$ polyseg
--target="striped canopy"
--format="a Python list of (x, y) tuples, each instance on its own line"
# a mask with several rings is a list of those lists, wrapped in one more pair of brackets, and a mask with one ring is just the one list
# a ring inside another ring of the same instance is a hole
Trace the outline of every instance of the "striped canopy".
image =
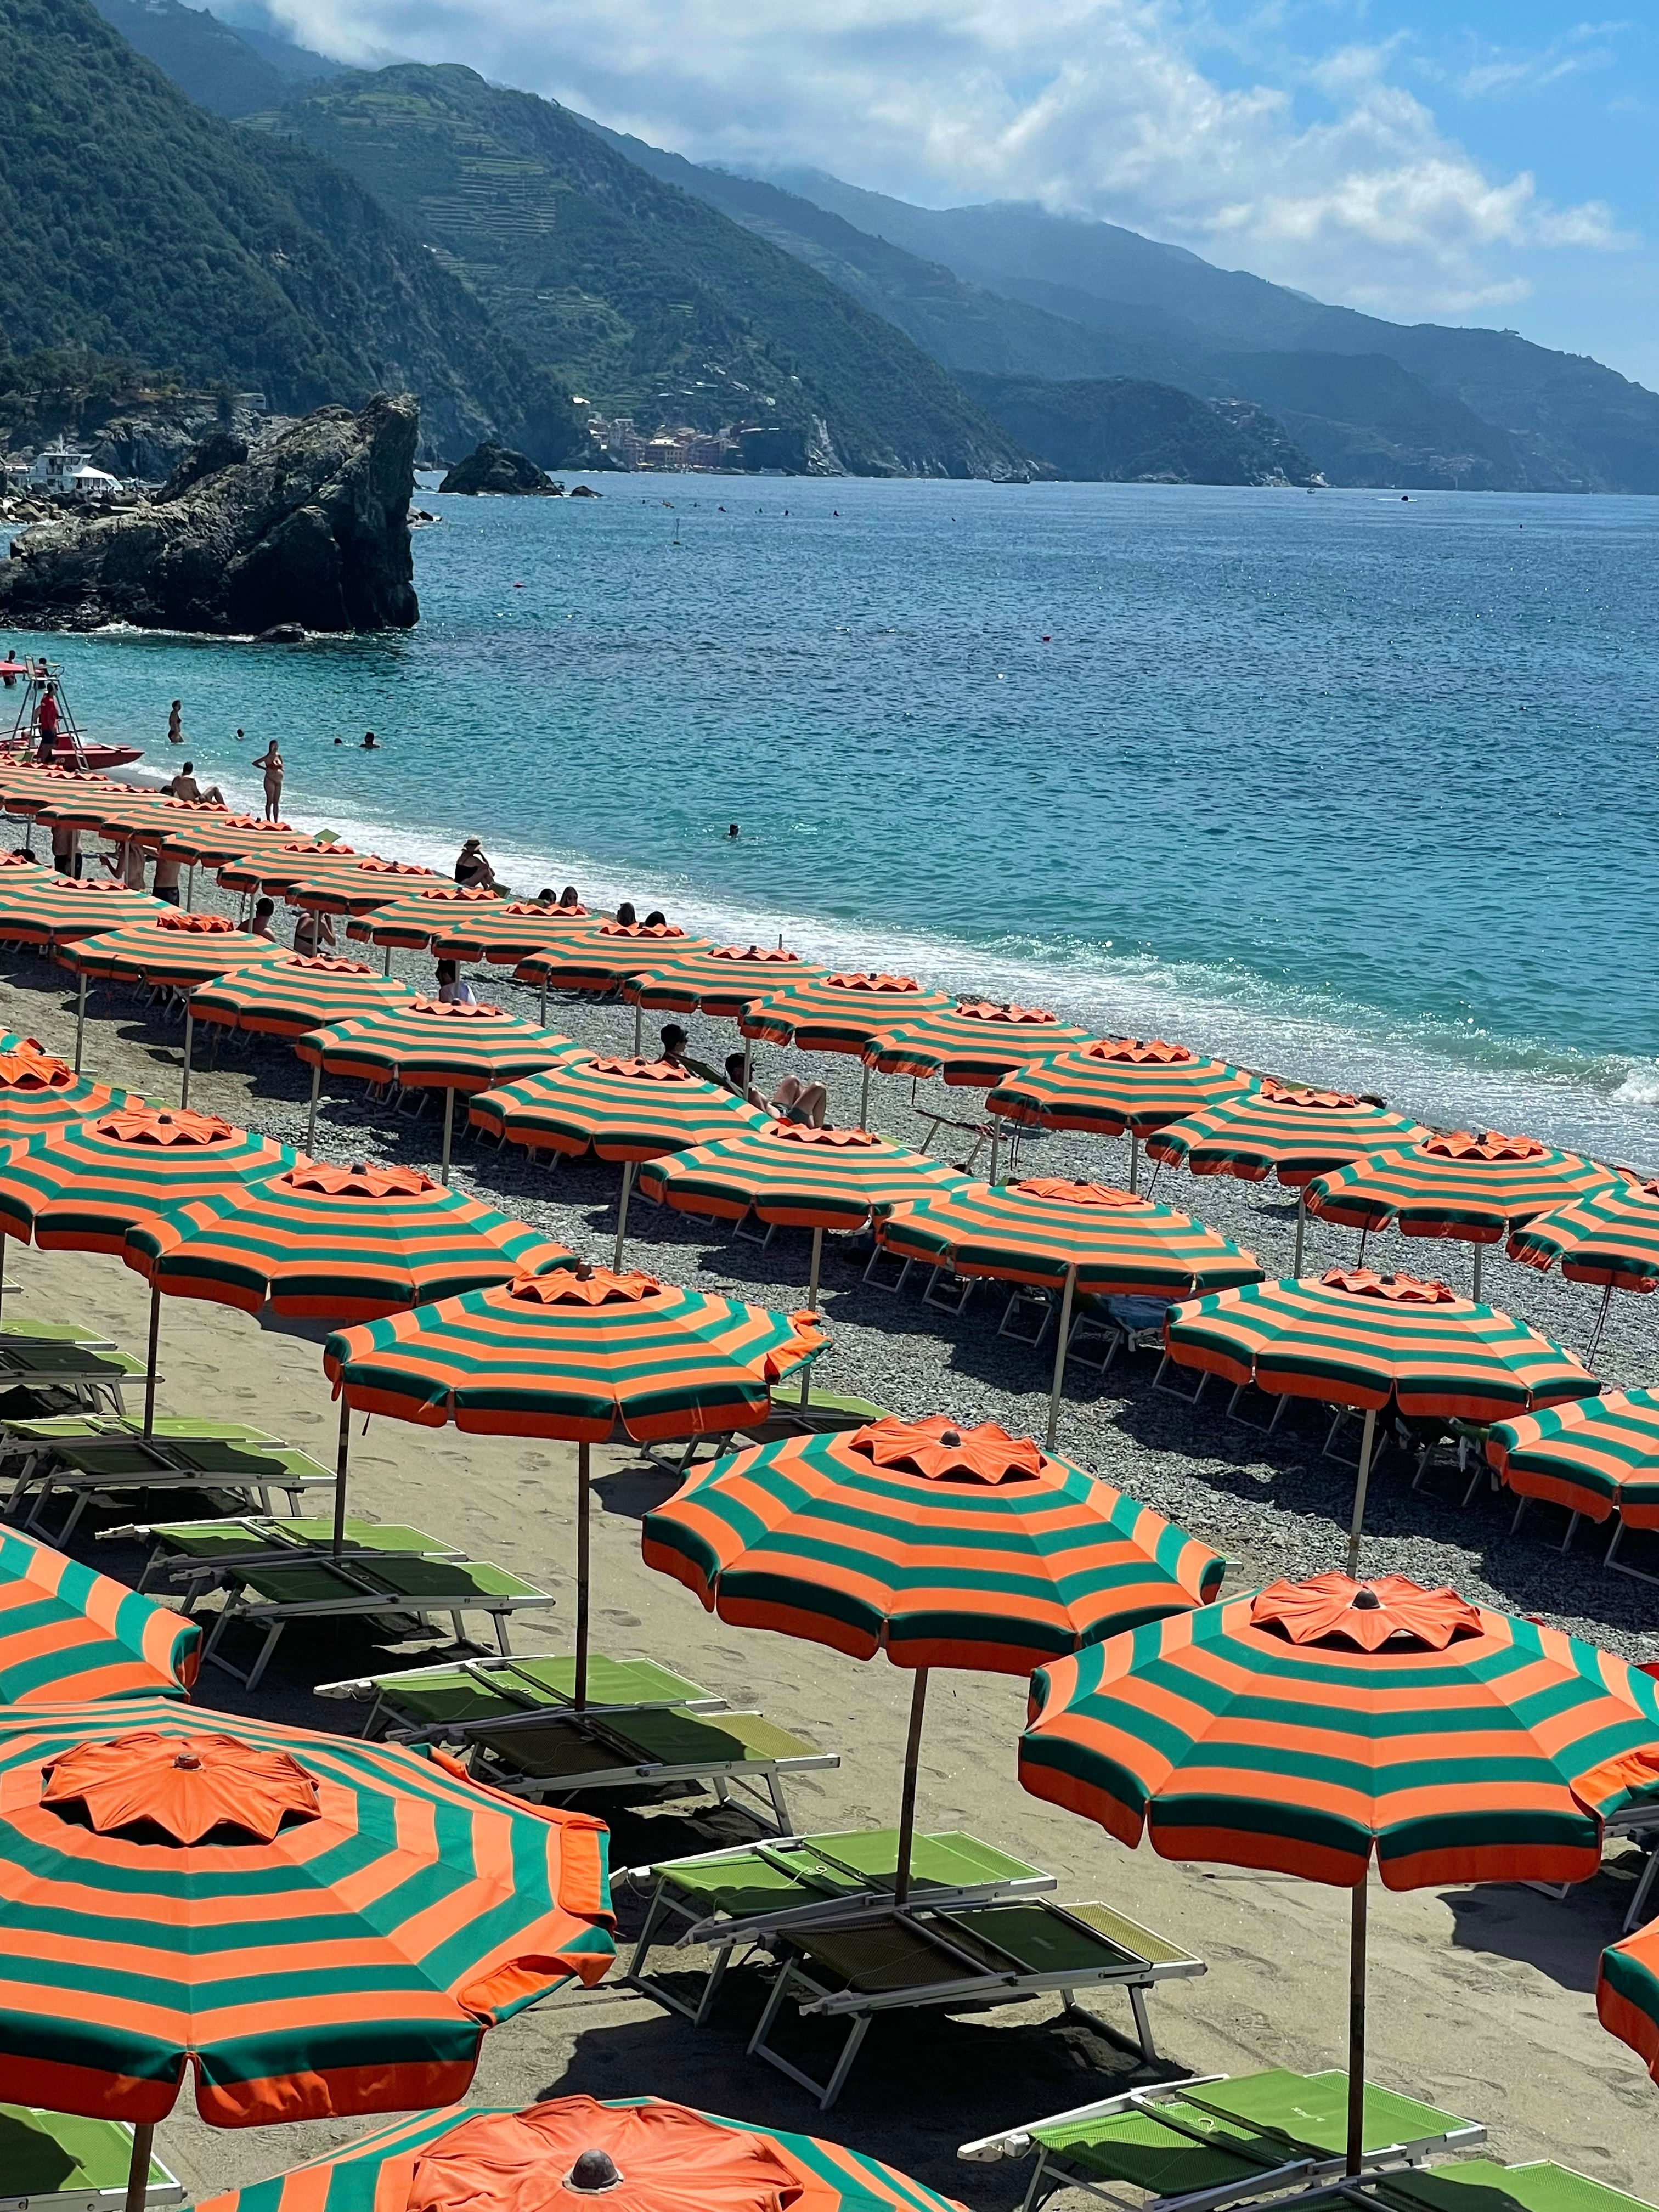
[(621, 994), (626, 1000), (648, 1008), (682, 1012), (701, 1012), (716, 1018), (734, 1018), (756, 998), (775, 990), (780, 981), (806, 981), (828, 972), (793, 951), (751, 945), (746, 948), (722, 945), (691, 953), (629, 979)]
[(598, 927), (583, 908), (562, 908), (526, 902), (497, 900), (490, 911), (479, 908), (449, 915), (429, 942), (434, 957), (471, 962), (485, 959), (493, 964), (514, 966), (537, 950), (568, 945), (574, 935)]
[(201, 1629), (175, 1611), (97, 1572), (16, 1529), (0, 1527), (0, 1706), (33, 1707), (136, 1697), (173, 1698), (184, 1695), (197, 1677)]
[(222, 888), (245, 894), (264, 890), (278, 896), (335, 855), (351, 856), (352, 848), (290, 833), (286, 836), (252, 848), (247, 854), (216, 872)]
[(1529, 1221), (1512, 1234), (1507, 1249), (1510, 1258), (1544, 1271), (1559, 1260), (1564, 1279), (1645, 1294), (1659, 1287), (1659, 1180), (1639, 1181), (1622, 1176), (1604, 1188)]
[(325, 1369), (351, 1408), (474, 1433), (542, 1436), (588, 1443), (606, 1441), (618, 1427), (636, 1442), (727, 1431), (762, 1422), (769, 1412), (769, 1385), (825, 1347), (815, 1316), (780, 1314), (711, 1294), (680, 1289), (646, 1274), (580, 1267), (433, 1304), (330, 1336), (325, 1349)]
[(1157, 1161), (1185, 1167), (1196, 1175), (1223, 1174), (1258, 1182), (1275, 1170), (1281, 1185), (1297, 1189), (1316, 1175), (1392, 1143), (1411, 1143), (1425, 1133), (1407, 1117), (1340, 1092), (1289, 1089), (1265, 1081), (1259, 1090), (1218, 1103), (1155, 1133), (1147, 1142), (1147, 1153)]
[(874, 1035), (902, 1020), (951, 1008), (956, 1001), (945, 993), (927, 990), (915, 978), (883, 972), (844, 971), (793, 983), (749, 1005), (738, 1017), (738, 1030), (747, 1037), (783, 1045), (793, 1043), (804, 1051), (860, 1054)]
[(1659, 1389), (1634, 1389), (1577, 1400), (1492, 1428), (1486, 1455), (1506, 1486), (1520, 1496), (1547, 1499), (1599, 1523), (1616, 1511), (1630, 1528), (1659, 1528)]
[(1263, 1274), (1253, 1255), (1181, 1212), (1108, 1186), (1044, 1177), (1004, 1184), (965, 1183), (951, 1194), (902, 1205), (875, 1221), (876, 1238), (900, 1255), (969, 1275), (1059, 1286), (1075, 1267), (1077, 1289), (1085, 1293), (1181, 1297), (1193, 1288), (1258, 1283)]
[(877, 1209), (957, 1189), (966, 1179), (927, 1156), (867, 1132), (767, 1121), (757, 1115), (757, 1125), (738, 1135), (658, 1160), (641, 1173), (641, 1186), (648, 1199), (666, 1200), (677, 1211), (738, 1220), (752, 1210), (763, 1221), (820, 1230), (856, 1230)]
[(1495, 1243), (1534, 1216), (1572, 1198), (1608, 1188), (1620, 1180), (1613, 1172), (1578, 1156), (1549, 1147), (1529, 1137), (1457, 1131), (1425, 1135), (1412, 1146), (1371, 1153), (1312, 1178), (1306, 1188), (1308, 1212), (1336, 1224), (1373, 1232), (1393, 1222), (1407, 1237), (1453, 1237), (1480, 1244)]
[(120, 837), (135, 833), (141, 826), (162, 819), (162, 794), (112, 786), (91, 786), (81, 791), (70, 787), (34, 812), (33, 818), (43, 826), (59, 826)]
[(1389, 1889), (1499, 1881), (1579, 1881), (1598, 1870), (1603, 1817), (1653, 1787), (1652, 1769), (1633, 1780), (1631, 1762), (1659, 1738), (1659, 1684), (1612, 1655), (1548, 1628), (1390, 1575), (1364, 1584), (1335, 1573), (1273, 1586), (1121, 1635), (1037, 1671), (1019, 1753), (1020, 1782), (1031, 1794), (1083, 1814), (1133, 1848), (1146, 1832), (1160, 1856), (1265, 1869), (1346, 1887), (1363, 1882), (1373, 1851)]
[(66, 1062), (35, 1050), (0, 1048), (0, 1146), (16, 1144), (46, 1129), (90, 1119), (110, 1107), (143, 1103), (126, 1094), (75, 1073)]
[(0, 939), (40, 945), (58, 944), (146, 924), (171, 908), (149, 893), (128, 890), (111, 878), (68, 878), (43, 872), (20, 882), (0, 879)]
[(987, 1098), (987, 1109), (1023, 1126), (1143, 1137), (1210, 1103), (1256, 1089), (1260, 1079), (1176, 1043), (1127, 1038), (1105, 1038), (1036, 1060), (1010, 1073)]
[(526, 957), (514, 971), (519, 979), (542, 987), (596, 994), (611, 991), (629, 976), (684, 954), (710, 950), (707, 942), (672, 924), (625, 924), (605, 920), (592, 928), (570, 933), (557, 943)]
[(210, 913), (187, 913), (165, 906), (149, 922), (118, 928), (58, 946), (56, 956), (62, 964), (89, 976), (144, 981), (186, 988), (251, 965), (289, 962), (296, 956), (273, 942), (239, 930), (224, 916)]
[(473, 1003), (443, 1002), (416, 997), (408, 1005), (337, 1022), (297, 1037), (294, 1047), (300, 1060), (330, 1074), (470, 1092), (487, 1091), (555, 1064), (585, 1050), (567, 1037), (509, 1014), (499, 1007)]
[(890, 1416), (849, 1434), (790, 1438), (740, 1452), (695, 1472), (673, 1499), (645, 1516), (644, 1561), (683, 1583), (726, 1624), (777, 1631), (866, 1661), (882, 1650), (899, 1667), (972, 1668), (1021, 1674), (1109, 1634), (1209, 1601), (1219, 1592), (1225, 1561), (1152, 1510), (992, 1423), (960, 1428), (942, 1416), (910, 1423)]
[(724, 1088), (667, 1061), (604, 1058), (570, 1060), (567, 1064), (473, 1098), (469, 1109), (472, 1123), (507, 1141), (574, 1158), (591, 1151), (605, 1161), (641, 1161), (763, 1125), (766, 1116)]
[(143, 1218), (169, 1206), (274, 1176), (296, 1163), (294, 1149), (232, 1125), (216, 1115), (130, 1105), (112, 1108), (92, 1120), (45, 1131), (0, 1156), (0, 1232), (25, 1243), (33, 1236), (40, 1249), (121, 1252), (127, 1231)]
[(603, 1823), (586, 1816), (532, 1808), (472, 1785), (453, 1763), (413, 1752), (152, 1698), (116, 1708), (94, 1703), (0, 1714), (0, 2075), (14, 2100), (144, 2124), (166, 2118), (191, 2067), (198, 2112), (212, 2125), (240, 2126), (411, 2108), (466, 2094), (485, 2031), (575, 1978), (592, 1986), (614, 1957)]
[[(368, 917), (368, 935), (376, 945), (422, 949), (441, 931), (456, 924), (469, 925), (475, 915), (494, 916), (507, 904), (494, 890), (439, 878), (431, 883), (411, 885), (392, 900), (375, 907)], [(301, 902), (291, 895), (290, 903)]]
[(1004, 1080), (1011, 1070), (1050, 1055), (1061, 1048), (1087, 1042), (1087, 1031), (1062, 1023), (1048, 1010), (963, 999), (951, 1006), (900, 1019), (873, 1033), (863, 1050), (862, 1060), (876, 1071), (924, 1079), (939, 1075), (948, 1086), (988, 1089)]
[(39, 767), (30, 764), (7, 769), (0, 805), (6, 813), (22, 818), (32, 818), (54, 801), (72, 797), (96, 800), (106, 795), (123, 803), (134, 796), (133, 787), (99, 774), (53, 767)]
[(257, 817), (185, 802), (185, 811), (163, 817), (157, 825), (161, 832), (159, 848), (168, 856), (214, 869), (270, 846), (276, 826)]
[[(422, 867), (385, 860), (375, 855), (341, 854), (335, 847), (299, 877), (285, 884), (281, 893), (289, 905), (313, 912), (365, 917), (400, 901), (422, 884), (444, 884), (447, 880)], [(266, 878), (268, 889), (274, 880)]]
[(268, 1304), (276, 1315), (341, 1322), (362, 1320), (574, 1264), (574, 1255), (531, 1226), (433, 1182), (415, 1169), (362, 1164), (349, 1167), (301, 1160), (273, 1178), (185, 1203), (137, 1223), (125, 1239), (122, 1257), (156, 1290), (258, 1312)]
[(1656, 2081), (1659, 2081), (1659, 1921), (1603, 1951), (1601, 1958), (1596, 1993), (1597, 2014), (1603, 2027), (1638, 2053)]
[(217, 981), (204, 986), (191, 996), (191, 1011), (196, 1019), (255, 1034), (292, 1038), (368, 1012), (408, 1006), (415, 995), (407, 986), (359, 962), (335, 956), (301, 956), (289, 962), (234, 971)]
[(1166, 1345), (1175, 1361), (1273, 1393), (1363, 1408), (1382, 1408), (1393, 1400), (1402, 1414), (1491, 1422), (1595, 1393), (1598, 1382), (1575, 1354), (1492, 1307), (1456, 1297), (1444, 1284), (1360, 1270), (1330, 1270), (1319, 1279), (1291, 1279), (1229, 1290), (1181, 1306), (1165, 1322)]
[(198, 2212), (403, 2212), (405, 2204), (468, 2204), (471, 2212), (490, 2212), (478, 2189), (489, 2189), (498, 2212), (514, 2202), (521, 2181), (538, 2197), (548, 2177), (565, 2176), (585, 2149), (603, 2151), (628, 2184), (623, 2212), (962, 2212), (962, 2208), (890, 2167), (834, 2142), (769, 2131), (646, 2097), (605, 2102), (574, 2095), (526, 2108), (453, 2107), (397, 2121), (341, 2149), (329, 2150), (290, 2172), (202, 2202)]

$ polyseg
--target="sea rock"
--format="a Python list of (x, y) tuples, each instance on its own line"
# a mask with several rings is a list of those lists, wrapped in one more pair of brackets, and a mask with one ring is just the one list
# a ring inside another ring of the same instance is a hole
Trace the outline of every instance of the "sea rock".
[(45, 523), (18, 538), (0, 568), (0, 617), (19, 626), (86, 630), (111, 622), (209, 633), (255, 634), (292, 624), (309, 632), (409, 628), (418, 619), (408, 522), (419, 420), (415, 398), (378, 395), (360, 414), (337, 405), (319, 409), (249, 450), (240, 440), (216, 433), (182, 463), (154, 501), (114, 515)]
[(562, 487), (554, 487), (546, 473), (525, 454), (487, 441), (449, 470), (438, 488), (441, 493), (524, 496), (562, 495)]

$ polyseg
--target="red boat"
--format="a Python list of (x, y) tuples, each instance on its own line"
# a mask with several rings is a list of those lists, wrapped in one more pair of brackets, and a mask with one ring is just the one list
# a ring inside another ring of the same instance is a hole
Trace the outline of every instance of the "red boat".
[(55, 702), (55, 718), (49, 714), (46, 726), (53, 732), (48, 759), (56, 765), (98, 774), (141, 759), (143, 748), (89, 742), (79, 727), (64, 695), (61, 671), (44, 659), (0, 660), (0, 682), (10, 688), (21, 679), (24, 688), (10, 735), (3, 749), (12, 758), (39, 759), (46, 732), (40, 727), (40, 705), (50, 692)]

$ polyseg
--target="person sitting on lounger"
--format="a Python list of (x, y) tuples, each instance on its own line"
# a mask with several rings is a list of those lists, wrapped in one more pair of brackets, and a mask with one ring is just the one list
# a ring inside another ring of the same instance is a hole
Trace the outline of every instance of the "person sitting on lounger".
[(301, 912), (295, 927), (294, 946), (297, 953), (307, 956), (318, 956), (334, 951), (337, 941), (331, 921), (326, 914), (307, 910)]
[(804, 1084), (793, 1075), (784, 1077), (769, 1101), (765, 1102), (781, 1121), (821, 1128), (824, 1124), (827, 1108), (827, 1092), (823, 1085), (815, 1082)]
[(475, 996), (469, 983), (460, 976), (458, 963), (451, 958), (438, 961), (436, 968), (437, 996), (440, 1002), (468, 1005), (476, 1004)]
[(660, 1032), (661, 1060), (676, 1067), (683, 1067), (704, 1080), (725, 1088), (724, 1079), (716, 1071), (688, 1055), (684, 1048), (688, 1041), (686, 1030), (678, 1024), (671, 1024), (664, 1026)]
[(752, 1081), (745, 1082), (745, 1054), (739, 1052), (728, 1055), (724, 1062), (726, 1087), (747, 1103), (763, 1111), (770, 1111), (770, 1103)]

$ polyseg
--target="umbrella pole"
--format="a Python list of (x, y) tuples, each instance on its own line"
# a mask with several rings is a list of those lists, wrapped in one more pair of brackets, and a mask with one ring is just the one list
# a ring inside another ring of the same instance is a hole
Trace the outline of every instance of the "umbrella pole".
[(1067, 1267), (1061, 1304), (1045, 1449), (1051, 1454), (1055, 1449), (1061, 1391), (1077, 1279), (1077, 1270), (1075, 1263)]
[(388, 941), (384, 949), (383, 975), (389, 979), (391, 973), (392, 952), (392, 943)]
[(343, 1551), (349, 1444), (350, 1410), (342, 1380), (340, 1406), (340, 1419), (337, 1447), (333, 1538), (333, 1551), (337, 1559)]
[(152, 1279), (143, 1435), (146, 1437), (153, 1436), (156, 1393), (161, 1314), (161, 1294), (158, 1285)]
[(991, 1148), (988, 1182), (994, 1187), (997, 1183), (1001, 1122), (999, 1117), (993, 1115), (991, 1119)]
[(181, 1084), (180, 1103), (181, 1110), (188, 1106), (193, 1050), (193, 1011), (191, 1004), (187, 1000), (185, 1010), (183, 1067)]
[(1130, 1140), (1130, 1156), (1128, 1188), (1131, 1194), (1138, 1194), (1139, 1188), (1139, 1139), (1138, 1132), (1132, 1127), (1129, 1132)]
[(630, 1159), (624, 1163), (619, 1201), (618, 1220), (612, 1268), (619, 1273), (622, 1267), (631, 1190), (635, 1170), (635, 1163)]
[(546, 972), (543, 972), (540, 981), (539, 1006), (538, 1020), (540, 1026), (545, 1028), (547, 1018), (547, 996), (548, 988)]
[(193, 896), (197, 866), (197, 863), (192, 860), (187, 870), (185, 899), (185, 903), (186, 911), (193, 911)]
[(591, 1552), (590, 1516), (591, 1470), (591, 1446), (584, 1440), (578, 1446), (577, 1612), (574, 1676), (572, 1700), (578, 1711), (586, 1708), (587, 1694)]
[[(814, 1313), (817, 1311), (823, 1231), (821, 1224), (813, 1229), (807, 1307)], [(811, 1364), (803, 1366), (799, 1404), (804, 1408), (809, 1405), (811, 1374)]]
[(1595, 1328), (1586, 1354), (1587, 1360), (1593, 1360), (1596, 1355), (1608, 1316), (1613, 1285), (1610, 1279), (1604, 1288), (1603, 1296)]
[(320, 1060), (314, 1067), (310, 1098), (306, 1142), (307, 1154), (313, 1153), (322, 1068)]
[(1292, 1275), (1297, 1279), (1301, 1276), (1303, 1265), (1306, 1217), (1306, 1193), (1305, 1186), (1298, 1193)]
[(1480, 1303), (1482, 1292), (1482, 1267), (1484, 1247), (1479, 1242), (1474, 1245), (1473, 1280), (1472, 1296), (1474, 1302)]
[(870, 1066), (866, 1062), (863, 1070), (859, 1127), (860, 1130), (867, 1130), (869, 1091), (870, 1087)]
[(1352, 1893), (1349, 2017), (1348, 2092), (1346, 2172), (1350, 2177), (1360, 2173), (1364, 2150), (1364, 2114), (1366, 2023), (1366, 1993), (1369, 1855), (1364, 1876)]
[(153, 2123), (142, 2123), (134, 2126), (132, 2148), (125, 2204), (125, 2212), (144, 2212), (147, 2198), (155, 2130)]
[(744, 1049), (743, 1085), (744, 1103), (748, 1104), (752, 1070), (753, 1040), (745, 1037)]
[(88, 972), (83, 969), (80, 975), (77, 996), (76, 1029), (74, 1070), (77, 1075), (81, 1073), (82, 1067), (88, 977)]
[(1349, 1537), (1346, 1571), (1350, 1577), (1357, 1578), (1359, 1553), (1374, 1441), (1376, 1415), (1376, 1408), (1365, 1409), (1352, 1524)]
[(894, 1905), (903, 1908), (908, 1899), (914, 1836), (917, 1776), (929, 1670), (924, 1667), (915, 1673), (902, 1790), (901, 1812), (896, 1854)]
[(635, 1009), (634, 1054), (636, 1059), (641, 1051), (642, 1041), (642, 1006), (636, 1001)]
[(441, 1181), (446, 1186), (449, 1184), (453, 1137), (455, 1091), (453, 1086), (446, 1086), (444, 1094), (445, 1102), (441, 1172)]

